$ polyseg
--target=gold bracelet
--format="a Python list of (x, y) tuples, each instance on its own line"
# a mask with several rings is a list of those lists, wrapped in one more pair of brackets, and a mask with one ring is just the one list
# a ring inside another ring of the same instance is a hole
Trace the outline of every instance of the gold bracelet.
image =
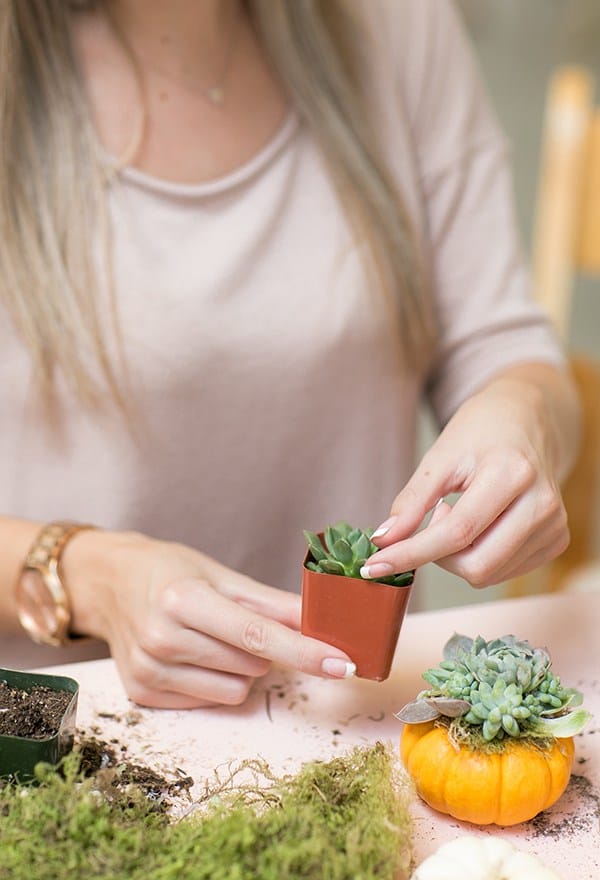
[(47, 524), (39, 533), (26, 556), (17, 584), (15, 594), (18, 618), (23, 628), (35, 642), (57, 647), (64, 645), (73, 637), (69, 632), (72, 618), (70, 602), (59, 569), (61, 557), (68, 542), (81, 531), (96, 528), (95, 526), (67, 521), (58, 521)]

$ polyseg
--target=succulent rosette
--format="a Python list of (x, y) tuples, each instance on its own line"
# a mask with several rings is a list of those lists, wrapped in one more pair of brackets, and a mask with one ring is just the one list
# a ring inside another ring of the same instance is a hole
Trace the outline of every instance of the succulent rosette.
[[(354, 528), (343, 520), (332, 526), (328, 526), (324, 531), (323, 540), (315, 533), (305, 529), (304, 534), (312, 559), (305, 564), (311, 571), (354, 578), (361, 578), (360, 570), (368, 558), (379, 549), (371, 540), (373, 529)], [(414, 578), (414, 570), (376, 579), (374, 582), (398, 586), (410, 585)]]

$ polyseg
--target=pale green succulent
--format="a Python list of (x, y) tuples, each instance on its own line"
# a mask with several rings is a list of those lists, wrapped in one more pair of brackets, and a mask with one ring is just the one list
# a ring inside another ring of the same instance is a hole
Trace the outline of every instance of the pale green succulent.
[[(416, 701), (403, 709), (398, 717), (409, 722), (447, 715), (456, 719), (455, 723), (464, 728), (477, 727), (486, 741), (501, 740), (506, 736), (569, 737), (581, 731), (591, 716), (581, 707), (583, 696), (577, 689), (564, 687), (552, 671), (550, 656), (544, 648), (532, 648), (527, 641), (508, 635), (487, 642), (480, 636), (474, 639), (455, 634), (444, 647), (444, 658), (437, 668), (429, 669), (422, 676), (432, 687), (419, 693)], [(426, 705), (420, 706), (418, 701), (424, 701)]]
[[(361, 578), (360, 570), (368, 558), (379, 549), (371, 540), (372, 529), (363, 530), (354, 528), (344, 521), (340, 521), (334, 526), (328, 526), (324, 532), (324, 544), (316, 533), (309, 531), (303, 531), (313, 560), (306, 562), (307, 568), (317, 572), (340, 575), (352, 578)], [(414, 580), (414, 571), (410, 571), (372, 580), (376, 582), (397, 586), (409, 586)]]

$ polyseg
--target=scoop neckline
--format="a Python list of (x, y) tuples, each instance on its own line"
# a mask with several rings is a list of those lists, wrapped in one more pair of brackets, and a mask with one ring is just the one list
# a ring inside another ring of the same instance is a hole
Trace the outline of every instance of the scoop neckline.
[(234, 170), (214, 179), (199, 183), (189, 184), (169, 181), (155, 176), (129, 165), (119, 167), (117, 158), (101, 149), (102, 161), (112, 170), (119, 179), (127, 181), (156, 193), (186, 198), (214, 195), (238, 186), (253, 177), (269, 164), (287, 143), (298, 126), (298, 115), (290, 109), (279, 128), (267, 143), (252, 157)]

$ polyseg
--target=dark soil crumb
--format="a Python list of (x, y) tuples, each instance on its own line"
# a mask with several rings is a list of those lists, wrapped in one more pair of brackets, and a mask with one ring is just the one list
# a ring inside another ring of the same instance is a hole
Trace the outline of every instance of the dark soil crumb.
[(44, 686), (36, 685), (29, 691), (11, 686), (5, 681), (0, 681), (0, 734), (40, 740), (53, 737), (59, 732), (61, 721), (73, 697), (72, 693), (65, 691), (58, 691)]
[(141, 722), (142, 716), (140, 712), (135, 710), (130, 710), (122, 716), (112, 712), (104, 711), (97, 711), (96, 716), (101, 719), (110, 720), (120, 723), (124, 723), (127, 727), (135, 726)]
[(177, 778), (169, 780), (154, 770), (144, 765), (128, 760), (124, 754), (126, 747), (121, 745), (118, 754), (114, 745), (95, 738), (80, 739), (74, 749), (80, 756), (82, 773), (87, 777), (94, 777), (103, 793), (113, 800), (126, 799), (131, 786), (142, 792), (147, 799), (155, 802), (158, 809), (166, 811), (171, 805), (170, 798), (189, 792), (194, 780), (176, 767)]

